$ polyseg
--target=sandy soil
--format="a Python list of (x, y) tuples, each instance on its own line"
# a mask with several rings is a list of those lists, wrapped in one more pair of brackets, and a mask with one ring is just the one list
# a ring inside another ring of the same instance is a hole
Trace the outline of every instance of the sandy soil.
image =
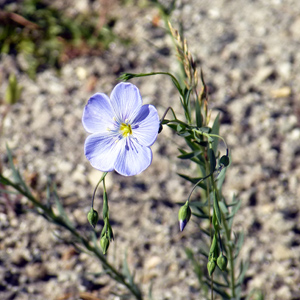
[[(209, 1), (188, 0), (178, 1), (171, 18), (174, 27), (178, 27), (181, 20), (191, 52), (202, 67), (210, 90), (210, 106), (214, 115), (221, 111), (221, 134), (226, 138), (232, 153), (232, 164), (228, 171), (224, 191), (228, 198), (235, 193), (243, 202), (235, 223), (236, 229), (243, 229), (246, 237), (242, 256), (251, 260), (244, 289), (261, 288), (265, 293), (265, 300), (300, 299), (300, 217), (299, 213), (300, 147), (300, 56), (299, 51), (300, 29), (300, 2), (295, 0), (243, 0), (235, 1), (213, 0)], [(95, 57), (78, 57), (64, 65), (60, 75), (50, 69), (40, 72), (35, 82), (21, 71), (21, 58), (1, 54), (0, 65), (1, 80), (0, 99), (4, 96), (9, 74), (14, 71), (23, 86), (22, 100), (13, 107), (5, 120), (0, 146), (1, 163), (4, 175), (10, 176), (5, 151), (5, 142), (12, 148), (16, 162), (26, 179), (34, 181), (36, 193), (43, 198), (48, 175), (55, 180), (64, 206), (81, 231), (90, 231), (86, 218), (93, 189), (101, 174), (90, 166), (83, 153), (83, 144), (87, 135), (81, 124), (83, 107), (90, 96), (96, 92), (110, 93), (121, 72), (177, 71), (178, 67), (171, 39), (166, 33), (157, 9), (145, 5), (145, 1), (132, 1), (122, 6), (113, 0), (108, 10), (110, 15), (116, 17), (115, 34), (132, 40), (128, 46), (116, 41), (102, 55)], [(136, 278), (146, 295), (153, 281), (153, 299), (199, 299), (199, 285), (185, 254), (185, 247), (199, 248), (199, 231), (197, 222), (190, 222), (184, 233), (179, 233), (177, 221), (178, 202), (184, 201), (191, 187), (176, 175), (177, 171), (194, 172), (192, 168), (177, 159), (177, 145), (182, 142), (168, 129), (164, 129), (153, 146), (154, 158), (151, 167), (138, 176), (126, 178), (114, 173), (109, 174), (107, 182), (112, 223), (116, 239), (107, 255), (110, 261), (120, 266), (127, 248), (130, 268), (136, 272)], [(123, 292), (122, 288), (106, 277), (97, 277), (92, 274), (102, 271), (96, 260), (75, 251), (72, 246), (63, 243), (56, 237), (65, 233), (32, 212), (30, 203), (19, 197), (8, 200), (0, 193), (0, 298), (4, 300), (79, 299), (93, 295), (94, 299), (121, 299), (112, 292)], [(168, 105), (180, 110), (179, 97), (168, 78), (153, 77), (132, 80), (140, 89), (144, 102), (154, 104), (161, 116)], [(60, 4), (70, 14), (86, 10), (101, 10), (101, 2), (70, 1)], [(100, 205), (100, 192), (95, 205)], [(1, 114), (5, 108), (0, 104)]]

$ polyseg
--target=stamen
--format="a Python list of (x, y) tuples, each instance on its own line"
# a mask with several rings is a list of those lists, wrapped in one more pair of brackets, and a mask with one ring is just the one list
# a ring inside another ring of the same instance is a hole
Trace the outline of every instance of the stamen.
[(127, 137), (132, 134), (132, 129), (130, 124), (122, 123), (120, 126), (120, 131), (123, 137)]

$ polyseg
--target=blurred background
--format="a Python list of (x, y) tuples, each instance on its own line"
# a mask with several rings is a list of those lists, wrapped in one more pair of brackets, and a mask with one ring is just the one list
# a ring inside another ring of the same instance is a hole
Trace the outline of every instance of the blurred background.
[[(300, 2), (296, 0), (239, 0), (164, 0), (80, 0), (52, 1), (40, 0), (10, 1), (0, 0), (0, 170), (6, 177), (11, 175), (5, 148), (6, 142), (13, 151), (14, 161), (38, 198), (44, 199), (48, 177), (55, 181), (64, 206), (79, 230), (88, 232), (90, 228), (86, 218), (94, 188), (102, 173), (92, 168), (84, 156), (83, 147), (87, 135), (81, 124), (83, 108), (90, 96), (97, 92), (109, 94), (123, 72), (169, 71), (179, 75), (179, 68), (172, 40), (167, 31), (166, 18), (182, 32), (197, 63), (203, 70), (210, 97), (209, 104), (213, 117), (221, 113), (221, 134), (225, 137), (232, 154), (232, 163), (227, 173), (224, 192), (230, 199), (234, 193), (243, 201), (234, 225), (246, 233), (241, 257), (249, 259), (250, 263), (243, 288), (246, 292), (258, 288), (264, 291), (266, 299), (300, 299), (300, 203), (298, 197), (300, 193), (300, 84)], [(111, 223), (115, 234), (115, 240), (110, 247), (108, 259), (117, 265), (121, 264), (127, 249), (129, 267), (136, 272), (136, 279), (147, 296), (149, 287), (153, 284), (153, 299), (199, 299), (200, 286), (185, 252), (186, 247), (193, 249), (200, 261), (199, 222), (190, 222), (183, 233), (179, 233), (177, 221), (178, 203), (185, 200), (192, 186), (180, 179), (176, 172), (193, 174), (194, 166), (185, 164), (177, 158), (180, 140), (167, 128), (162, 131), (153, 147), (154, 156), (152, 165), (140, 175), (127, 178), (111, 172), (107, 177)], [(32, 212), (32, 205), (21, 197), (0, 193), (0, 299), (56, 299), (121, 299), (122, 288), (105, 276), (96, 276), (102, 270), (98, 262), (60, 239), (65, 233)], [(180, 100), (169, 78), (158, 76), (131, 80), (139, 87), (144, 103), (154, 104), (161, 116), (169, 105), (180, 113)], [(102, 194), (99, 190), (95, 205), (100, 207)]]

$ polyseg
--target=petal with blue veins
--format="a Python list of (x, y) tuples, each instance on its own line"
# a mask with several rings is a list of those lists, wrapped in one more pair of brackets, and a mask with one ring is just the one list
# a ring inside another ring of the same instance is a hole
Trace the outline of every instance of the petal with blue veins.
[(104, 135), (101, 133), (94, 133), (87, 137), (85, 144), (84, 151), (87, 158), (90, 162), (93, 167), (103, 172), (114, 171), (114, 165), (119, 154), (123, 144), (125, 144), (125, 139), (123, 142), (122, 140), (118, 141), (116, 135), (108, 134)]
[(127, 83), (121, 82), (114, 88), (112, 92), (110, 97), (112, 106), (114, 110), (119, 121), (124, 122), (127, 120), (131, 121), (131, 117), (132, 119), (137, 114), (140, 109), (142, 105), (142, 99), (139, 91), (137, 87), (131, 83)]
[(135, 119), (133, 120), (132, 125), (132, 129), (133, 135), (138, 141), (141, 145), (147, 146), (151, 146), (156, 140), (158, 134), (159, 126), (160, 123), (157, 111), (154, 106), (150, 105), (143, 105)]
[(120, 174), (124, 176), (131, 176), (139, 174), (143, 171), (151, 164), (152, 160), (152, 152), (150, 148), (145, 146), (140, 145), (140, 144), (131, 138), (126, 138), (126, 144), (121, 150), (115, 162), (114, 169)]
[(110, 99), (106, 95), (102, 93), (97, 93), (90, 98), (87, 104), (84, 109), (82, 120), (83, 125), (86, 131), (90, 133), (103, 132), (101, 133), (107, 132), (107, 128), (114, 129), (114, 119), (113, 121), (114, 113), (110, 103)]

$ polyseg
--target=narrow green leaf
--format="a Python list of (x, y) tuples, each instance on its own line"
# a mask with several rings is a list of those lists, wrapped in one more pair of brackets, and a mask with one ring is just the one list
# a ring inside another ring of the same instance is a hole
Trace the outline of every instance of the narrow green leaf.
[(204, 229), (200, 228), (201, 232), (203, 232), (206, 236), (210, 238), (210, 234), (211, 236), (210, 232)]
[(216, 159), (214, 151), (212, 148), (209, 148), (208, 150), (208, 154), (210, 165), (210, 172), (211, 174), (215, 171), (216, 167)]
[(202, 202), (198, 201), (194, 201), (190, 203), (189, 204), (190, 207), (200, 208), (207, 207), (208, 205), (208, 201)]
[(148, 295), (148, 299), (150, 300), (154, 300), (152, 292), (153, 290), (153, 281), (151, 281), (149, 288)]
[(181, 124), (177, 124), (176, 130), (178, 133), (184, 129), (186, 128)]
[[(220, 115), (221, 114), (218, 114), (214, 121), (213, 125), (211, 129), (211, 133), (214, 134), (220, 135), (219, 134), (220, 120), (219, 121)], [(219, 140), (219, 138), (214, 137), (214, 140), (212, 144), (212, 147), (215, 153), (217, 153), (218, 146)]]
[(131, 286), (135, 285), (134, 284), (133, 276), (131, 275), (128, 264), (127, 257), (127, 249), (124, 255), (123, 265), (122, 272), (123, 274), (127, 279)]
[(238, 204), (240, 204), (240, 200), (238, 200), (229, 204), (227, 204), (227, 207), (233, 207), (237, 205)]
[(228, 279), (229, 273), (227, 272), (220, 272), (222, 277), (223, 277), (224, 281), (226, 282), (227, 286), (230, 286), (230, 282), (229, 277)]
[(205, 133), (213, 133), (211, 128), (206, 126), (204, 127), (199, 128), (199, 131), (201, 131)]
[[(241, 201), (238, 201), (237, 205), (233, 206), (233, 207), (229, 216), (227, 217), (230, 218), (231, 218), (228, 223), (228, 225), (230, 229), (232, 228), (233, 218), (240, 207), (241, 205)], [(233, 197), (233, 201), (231, 202), (235, 202), (235, 195)]]
[(191, 133), (189, 131), (186, 131), (182, 132), (178, 132), (178, 135), (182, 137), (187, 137), (191, 136)]
[(201, 109), (199, 101), (199, 99), (196, 99), (195, 104), (195, 108), (196, 120), (196, 124), (199, 129), (202, 126), (203, 122), (203, 118), (201, 113)]
[(220, 192), (221, 190), (222, 186), (224, 182), (227, 168), (223, 168), (219, 174), (217, 178), (217, 188)]
[(15, 183), (20, 184), (21, 184), (21, 180), (20, 175), (13, 162), (13, 158), (12, 153), (8, 145), (6, 144), (7, 155), (8, 157), (10, 167), (13, 173), (13, 178), (14, 176)]
[(215, 214), (219, 225), (221, 225), (221, 213), (218, 200), (217, 197), (216, 192), (215, 190), (214, 197), (214, 201), (213, 205)]
[[(197, 178), (190, 177), (186, 175), (178, 173), (177, 173), (179, 176), (194, 184), (195, 184), (203, 177), (195, 177)], [(206, 190), (206, 185), (202, 182), (198, 184), (198, 186), (205, 190)]]
[(201, 285), (202, 285), (203, 275), (203, 270), (200, 263), (199, 263), (197, 259), (195, 259), (194, 255), (191, 249), (187, 248), (186, 250), (186, 254), (188, 258), (191, 262), (193, 266), (194, 272), (197, 276), (198, 280), (200, 284)]
[(10, 186), (11, 185), (9, 180), (4, 177), (0, 174), (0, 183), (4, 185), (9, 185)]
[(215, 280), (213, 280), (213, 283), (218, 286), (222, 288), (223, 286), (223, 288), (227, 288), (230, 287), (230, 286), (224, 283), (219, 282)]
[[(214, 285), (213, 288), (213, 290), (221, 296), (222, 296), (222, 299), (224, 300), (228, 300), (232, 298), (221, 288), (218, 288), (218, 287)], [(209, 288), (211, 285), (211, 284), (210, 280), (205, 280), (204, 283), (208, 285)]]
[(244, 242), (244, 233), (243, 231), (239, 233), (238, 238), (238, 239), (235, 244), (235, 258), (237, 258), (237, 256), (238, 256), (242, 246)]
[(168, 123), (167, 126), (171, 128), (172, 130), (177, 131), (177, 124), (172, 123)]
[(205, 249), (201, 248), (197, 251), (205, 257), (208, 258), (209, 256), (209, 254)]
[(242, 284), (247, 270), (248, 270), (249, 265), (249, 261), (247, 259), (244, 263), (243, 261), (243, 259), (240, 264), (240, 272), (238, 276), (238, 280), (237, 281), (236, 286)]
[(185, 89), (184, 93), (185, 95), (184, 99), (185, 101), (185, 105), (187, 105), (188, 107), (190, 100), (190, 96), (192, 89)]
[(202, 214), (200, 214), (192, 212), (192, 216), (193, 215), (201, 219), (209, 219), (209, 216)]
[(228, 210), (225, 204), (221, 201), (219, 203), (220, 208), (224, 215), (225, 213), (225, 215), (228, 214)]
[(13, 172), (13, 176), (16, 184), (21, 186), (22, 187), (24, 192), (21, 193), (24, 195), (26, 195), (27, 193), (28, 196), (33, 198), (32, 194), (29, 188), (28, 187), (20, 174), (20, 173), (15, 167), (13, 161), (12, 153), (10, 149), (6, 143), (6, 148), (9, 161), (10, 167), (11, 168)]
[[(14, 191), (10, 191), (5, 189), (0, 189), (0, 193), (11, 194), (19, 195), (18, 194), (20, 193)], [(1, 184), (1, 180), (0, 182)]]
[(196, 151), (188, 153), (183, 154), (178, 156), (178, 158), (183, 159), (190, 159), (198, 155), (200, 155), (198, 154), (202, 152), (199, 150), (200, 151)]
[(58, 194), (57, 195), (56, 185), (54, 185), (53, 190), (53, 195), (55, 200), (56, 206), (58, 210), (59, 214), (70, 227), (74, 228), (74, 226), (68, 217), (60, 201)]

